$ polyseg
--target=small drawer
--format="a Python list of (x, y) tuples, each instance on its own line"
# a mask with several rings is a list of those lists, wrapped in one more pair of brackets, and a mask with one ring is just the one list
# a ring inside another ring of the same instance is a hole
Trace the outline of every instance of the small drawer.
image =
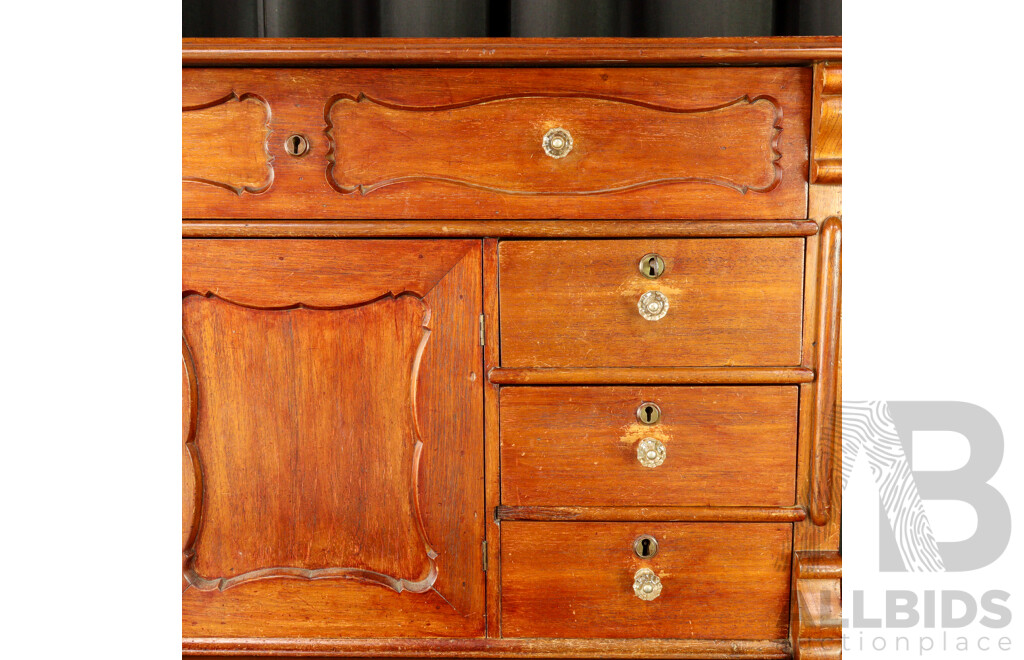
[(506, 241), (499, 244), (501, 349), (503, 367), (788, 366), (799, 365), (802, 315), (804, 244), (803, 238)]
[[(516, 506), (789, 506), (794, 504), (798, 392), (795, 386), (761, 387), (505, 387), (500, 392), (502, 504)], [(657, 409), (658, 421), (649, 425), (647, 408)]]
[[(502, 523), (502, 635), (508, 637), (571, 638), (626, 638), (771, 640), (786, 638), (788, 630), (792, 526), (786, 524), (744, 523), (612, 523), (510, 522)], [(641, 559), (633, 545), (646, 534), (657, 544), (657, 553)]]

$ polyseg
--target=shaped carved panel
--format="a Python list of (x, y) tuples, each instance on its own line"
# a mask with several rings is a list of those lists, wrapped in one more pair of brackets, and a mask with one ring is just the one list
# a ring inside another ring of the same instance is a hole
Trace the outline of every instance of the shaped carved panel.
[(273, 182), (272, 158), (269, 153), (267, 142), (269, 136), (270, 106), (257, 95), (247, 94), (240, 96), (233, 93), (212, 103), (182, 108), (182, 181), (219, 187), (240, 195), (244, 192), (257, 193), (265, 191)]
[[(428, 334), (429, 311), (421, 299), (407, 293), (397, 297), (389, 295), (361, 306), (330, 310), (311, 309), (301, 306), (280, 310), (252, 309), (215, 297), (191, 295), (183, 301), (183, 318), (200, 391), (199, 430), (194, 445), (201, 464), (206, 451), (212, 456), (202, 471), (202, 524), (185, 571), (189, 583), (202, 590), (225, 589), (252, 580), (271, 577), (348, 578), (380, 583), (398, 591), (424, 592), (436, 579), (435, 553), (427, 541), (420, 516), (417, 486), (421, 445), (416, 419), (416, 377)], [(358, 342), (360, 336), (375, 337), (373, 342)]]
[(417, 181), (444, 183), (508, 194), (535, 195), (589, 195), (620, 192), (656, 185), (688, 183), (714, 184), (742, 193), (771, 191), (780, 181), (778, 138), (781, 127), (781, 109), (771, 97), (739, 98), (722, 106), (691, 110), (598, 96), (539, 95), (490, 98), (458, 104), (434, 106), (400, 105), (362, 95), (335, 97), (328, 106), (329, 181), (338, 192), (367, 194), (389, 185)]
[[(475, 331), (481, 304), (480, 241), (318, 240), (197, 240), (184, 242), (182, 301), (183, 357), (183, 633), (186, 638), (431, 636), (443, 633), (472, 636), (483, 630), (482, 517), (482, 454), (476, 450), (482, 430), (482, 358)], [(385, 273), (371, 264), (391, 264)]]

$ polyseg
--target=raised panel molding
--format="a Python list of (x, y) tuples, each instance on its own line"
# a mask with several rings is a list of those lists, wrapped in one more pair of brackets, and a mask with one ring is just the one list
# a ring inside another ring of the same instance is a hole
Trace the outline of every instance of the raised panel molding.
[(842, 184), (842, 62), (829, 62), (816, 65), (814, 75), (814, 91), (812, 113), (812, 154), (810, 170), (810, 183), (831, 184)]
[[(667, 184), (703, 183), (728, 188), (742, 194), (771, 192), (781, 181), (779, 138), (783, 110), (771, 96), (742, 97), (716, 107), (685, 109), (598, 95), (535, 94), (485, 98), (447, 105), (419, 106), (393, 103), (360, 94), (356, 96), (341, 94), (330, 98), (325, 111), (329, 184), (340, 193), (367, 195), (384, 187), (409, 182), (435, 182), (512, 195), (601, 195)], [(573, 146), (565, 157), (550, 158), (541, 147), (545, 133), (560, 127), (572, 134)], [(379, 141), (387, 137), (386, 149)]]
[(256, 94), (231, 94), (210, 103), (182, 108), (182, 182), (223, 188), (236, 194), (265, 192), (272, 184), (274, 177), (273, 160), (268, 147), (271, 113), (269, 104)]
[[(184, 389), (188, 394), (185, 418), (186, 475), (192, 466), (194, 514), (183, 518), (183, 577), (186, 584), (202, 591), (223, 590), (255, 580), (282, 578), (311, 580), (333, 578), (379, 584), (400, 593), (430, 591), (438, 574), (433, 547), (426, 537), (419, 498), (420, 459), (423, 445), (417, 415), (416, 390), (420, 362), (430, 334), (430, 308), (414, 294), (388, 294), (361, 304), (317, 309), (299, 302), (278, 309), (241, 305), (210, 294), (183, 293), (183, 332)], [(354, 341), (359, 336), (376, 336), (374, 343)]]

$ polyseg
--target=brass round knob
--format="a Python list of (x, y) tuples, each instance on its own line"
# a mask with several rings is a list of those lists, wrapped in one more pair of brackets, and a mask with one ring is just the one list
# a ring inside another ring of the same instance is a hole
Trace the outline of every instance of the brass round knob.
[(557, 159), (562, 158), (569, 154), (573, 147), (573, 140), (571, 134), (566, 130), (562, 128), (553, 128), (546, 133), (543, 138), (542, 143), (543, 148), (546, 154), (553, 158)]
[(666, 457), (666, 447), (662, 442), (654, 438), (644, 438), (637, 444), (637, 459), (643, 467), (653, 468), (663, 464)]
[(660, 579), (650, 568), (641, 568), (635, 573), (634, 578), (633, 589), (636, 596), (642, 600), (648, 601), (653, 600), (661, 594), (662, 586)]
[(658, 291), (648, 291), (641, 296), (638, 302), (638, 307), (640, 315), (647, 320), (654, 321), (661, 319), (668, 313), (669, 302), (666, 296)]

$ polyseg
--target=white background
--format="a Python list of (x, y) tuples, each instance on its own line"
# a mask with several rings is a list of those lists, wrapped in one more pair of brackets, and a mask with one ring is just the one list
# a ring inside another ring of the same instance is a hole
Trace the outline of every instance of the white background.
[[(180, 5), (166, 2), (69, 3), (5, 4), (3, 51), (2, 270), (2, 439), (4, 656), (13, 657), (173, 658), (180, 653), (180, 557), (177, 548), (179, 449), (179, 359), (180, 189), (179, 185)], [(993, 412), (1006, 434), (1006, 458), (993, 484), (1008, 498), (1014, 515), (1024, 515), (1021, 481), (1021, 242), (1022, 136), (1020, 3), (899, 3), (849, 1), (844, 18), (844, 340), (845, 396), (849, 399), (964, 400)], [(925, 657), (1016, 657), (1024, 646), (1024, 587), (1009, 559), (1021, 551), (1016, 536), (1001, 562), (981, 572), (937, 575), (877, 575), (876, 497), (862, 472), (844, 499), (845, 588), (879, 592), (881, 588), (1007, 590), (1017, 621), (1001, 633), (1013, 638), (1016, 655), (992, 652)], [(935, 525), (952, 540), (972, 534), (969, 513)], [(890, 656), (848, 652), (847, 658)]]

